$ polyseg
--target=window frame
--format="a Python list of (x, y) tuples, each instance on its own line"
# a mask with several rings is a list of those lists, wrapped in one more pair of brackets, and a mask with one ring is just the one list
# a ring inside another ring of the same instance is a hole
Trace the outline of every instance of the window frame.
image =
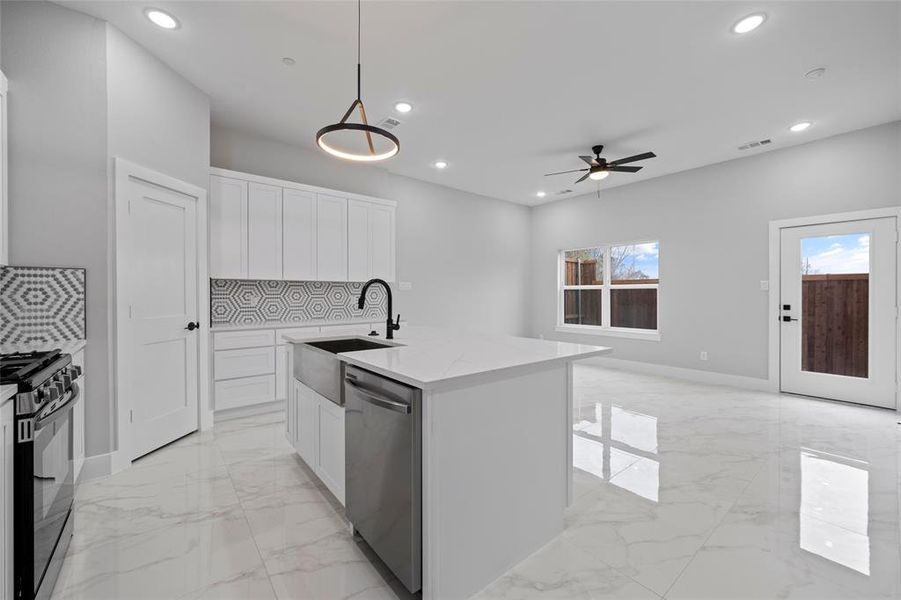
[[(557, 266), (557, 314), (555, 331), (563, 333), (571, 333), (660, 341), (661, 337), (660, 304), (661, 293), (660, 288), (659, 261), (660, 241), (650, 239), (641, 241), (617, 242), (562, 249), (558, 251)], [(637, 245), (655, 243), (658, 248), (658, 282), (653, 284), (611, 284), (612, 277), (610, 256), (612, 247)], [(657, 329), (628, 328), (611, 326), (611, 292), (615, 289), (657, 289)], [(565, 256), (567, 252), (591, 249), (603, 249), (604, 260), (603, 269), (604, 279), (602, 285), (566, 285), (565, 280), (566, 275)], [(590, 290), (597, 289), (602, 290), (602, 326), (564, 323), (564, 291), (569, 290)]]

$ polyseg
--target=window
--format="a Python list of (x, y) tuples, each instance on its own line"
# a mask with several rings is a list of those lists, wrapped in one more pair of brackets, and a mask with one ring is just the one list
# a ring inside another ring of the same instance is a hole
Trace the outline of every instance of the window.
[(559, 330), (658, 339), (659, 243), (655, 241), (627, 244), (611, 244), (588, 248), (562, 251), (560, 255), (560, 306), (558, 320)]

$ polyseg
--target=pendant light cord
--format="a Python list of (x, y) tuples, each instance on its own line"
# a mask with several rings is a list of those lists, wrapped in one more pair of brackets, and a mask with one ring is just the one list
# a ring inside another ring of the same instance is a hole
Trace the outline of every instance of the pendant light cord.
[(358, 47), (357, 82), (357, 99), (361, 99), (361, 0), (358, 0)]

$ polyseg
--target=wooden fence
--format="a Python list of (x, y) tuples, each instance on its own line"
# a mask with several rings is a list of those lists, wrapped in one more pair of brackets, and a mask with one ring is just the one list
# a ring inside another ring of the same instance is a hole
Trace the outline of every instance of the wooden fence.
[(865, 274), (818, 275), (802, 275), (802, 369), (806, 371), (867, 378), (868, 370), (869, 276)]

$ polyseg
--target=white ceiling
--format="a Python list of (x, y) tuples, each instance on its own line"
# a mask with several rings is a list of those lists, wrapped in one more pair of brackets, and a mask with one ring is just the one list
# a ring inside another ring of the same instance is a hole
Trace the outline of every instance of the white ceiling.
[[(544, 178), (546, 172), (581, 168), (577, 154), (588, 154), (591, 144), (604, 143), (608, 160), (649, 150), (658, 153), (639, 174), (613, 174), (600, 185), (610, 187), (764, 151), (736, 149), (745, 142), (771, 137), (775, 149), (901, 118), (901, 2), (561, 2), (363, 2), (363, 96), (371, 122), (392, 114), (395, 100), (406, 99), (416, 106), (396, 132), (402, 143), (400, 155), (382, 164), (388, 171), (527, 205), (553, 200), (555, 191), (571, 187), (575, 194), (593, 192), (596, 183), (573, 184), (578, 174)], [(62, 4), (110, 21), (212, 96), (213, 122), (313, 148), (316, 130), (338, 120), (355, 95), (356, 2), (152, 2), (176, 16), (183, 26), (174, 32), (157, 29), (142, 16), (145, 3), (73, 1)], [(729, 27), (741, 17), (763, 9), (769, 18), (757, 31), (739, 37)], [(815, 125), (800, 135), (787, 132), (788, 125), (810, 119)], [(828, 70), (820, 80), (806, 80), (803, 73), (824, 65)], [(441, 157), (451, 165), (440, 173), (430, 165)], [(297, 59), (293, 68), (282, 65), (284, 55)], [(543, 201), (534, 196), (540, 188), (549, 193)]]

